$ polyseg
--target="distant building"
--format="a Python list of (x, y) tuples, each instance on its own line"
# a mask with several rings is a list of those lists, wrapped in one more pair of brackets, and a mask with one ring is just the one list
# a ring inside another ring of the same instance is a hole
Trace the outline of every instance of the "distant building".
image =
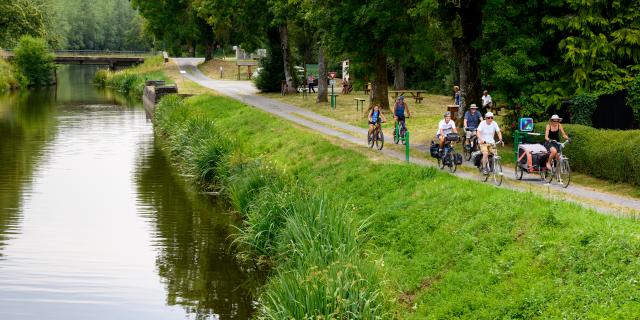
[(236, 60), (253, 60), (261, 58), (266, 57), (266, 49), (257, 49), (256, 51), (252, 53), (248, 53), (246, 52), (238, 46), (233, 46), (234, 51), (235, 49), (236, 55)]

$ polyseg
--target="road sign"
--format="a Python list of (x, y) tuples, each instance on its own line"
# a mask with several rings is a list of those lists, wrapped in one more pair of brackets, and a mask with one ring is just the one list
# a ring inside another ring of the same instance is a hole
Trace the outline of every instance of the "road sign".
[(334, 79), (336, 77), (337, 73), (338, 72), (328, 72), (329, 75), (331, 79)]
[(333, 86), (336, 85), (336, 80), (329, 80), (329, 85)]

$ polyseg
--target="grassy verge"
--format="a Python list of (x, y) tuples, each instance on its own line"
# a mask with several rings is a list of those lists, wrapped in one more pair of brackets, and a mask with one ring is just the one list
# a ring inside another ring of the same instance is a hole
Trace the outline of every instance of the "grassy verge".
[(102, 69), (97, 72), (94, 78), (94, 83), (99, 86), (112, 88), (124, 93), (138, 96), (142, 96), (143, 93), (145, 80), (149, 79), (158, 80), (168, 80), (163, 71), (164, 69), (164, 61), (162, 56), (152, 56), (154, 57), (147, 58), (143, 64), (130, 68), (128, 68), (114, 72)]
[[(198, 66), (202, 73), (213, 79), (232, 80), (238, 80), (238, 69), (236, 63), (235, 57), (228, 57), (224, 60), (218, 58), (207, 61), (203, 63)], [(240, 80), (249, 80), (248, 71), (247, 67), (241, 67), (240, 74)], [(222, 77), (220, 77), (220, 67), (223, 67)], [(256, 70), (256, 66), (252, 67), (252, 72)]]
[(183, 169), (196, 173), (204, 187), (222, 189), (245, 219), (236, 241), (240, 254), (245, 259), (274, 267), (273, 275), (261, 294), (259, 316), (277, 318), (301, 318), (312, 315), (347, 318), (389, 317), (388, 309), (398, 318), (631, 318), (640, 313), (640, 228), (635, 221), (602, 215), (575, 205), (531, 194), (499, 189), (472, 181), (461, 180), (432, 169), (386, 161), (372, 161), (359, 152), (338, 147), (312, 133), (223, 97), (199, 96), (183, 102), (170, 98), (161, 103), (156, 120), (157, 131), (167, 140), (167, 148)]

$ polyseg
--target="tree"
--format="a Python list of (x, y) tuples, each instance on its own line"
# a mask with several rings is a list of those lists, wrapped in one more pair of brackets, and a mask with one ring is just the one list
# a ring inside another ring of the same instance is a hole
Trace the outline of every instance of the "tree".
[(24, 76), (26, 76), (29, 85), (47, 85), (51, 83), (53, 72), (55, 68), (54, 57), (49, 51), (46, 41), (42, 38), (36, 38), (29, 36), (22, 36), (14, 52), (14, 62)]
[(0, 47), (9, 48), (13, 48), (18, 42), (21, 36), (28, 35), (35, 37), (47, 37), (47, 20), (46, 15), (47, 9), (43, 2), (31, 0), (4, 0), (0, 2)]

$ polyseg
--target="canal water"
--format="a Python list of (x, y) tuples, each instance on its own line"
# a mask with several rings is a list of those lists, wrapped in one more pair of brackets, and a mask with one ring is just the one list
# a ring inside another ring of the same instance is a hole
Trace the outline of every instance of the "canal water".
[(174, 170), (154, 140), (153, 129), (140, 105), (107, 90), (100, 90), (90, 85), (95, 68), (83, 66), (68, 66), (58, 70), (59, 84), (56, 88), (0, 96), (0, 320), (25, 319), (248, 319), (251, 315), (253, 302), (249, 296), (249, 282), (234, 263), (228, 244), (229, 225), (233, 219), (224, 208), (194, 191)]

